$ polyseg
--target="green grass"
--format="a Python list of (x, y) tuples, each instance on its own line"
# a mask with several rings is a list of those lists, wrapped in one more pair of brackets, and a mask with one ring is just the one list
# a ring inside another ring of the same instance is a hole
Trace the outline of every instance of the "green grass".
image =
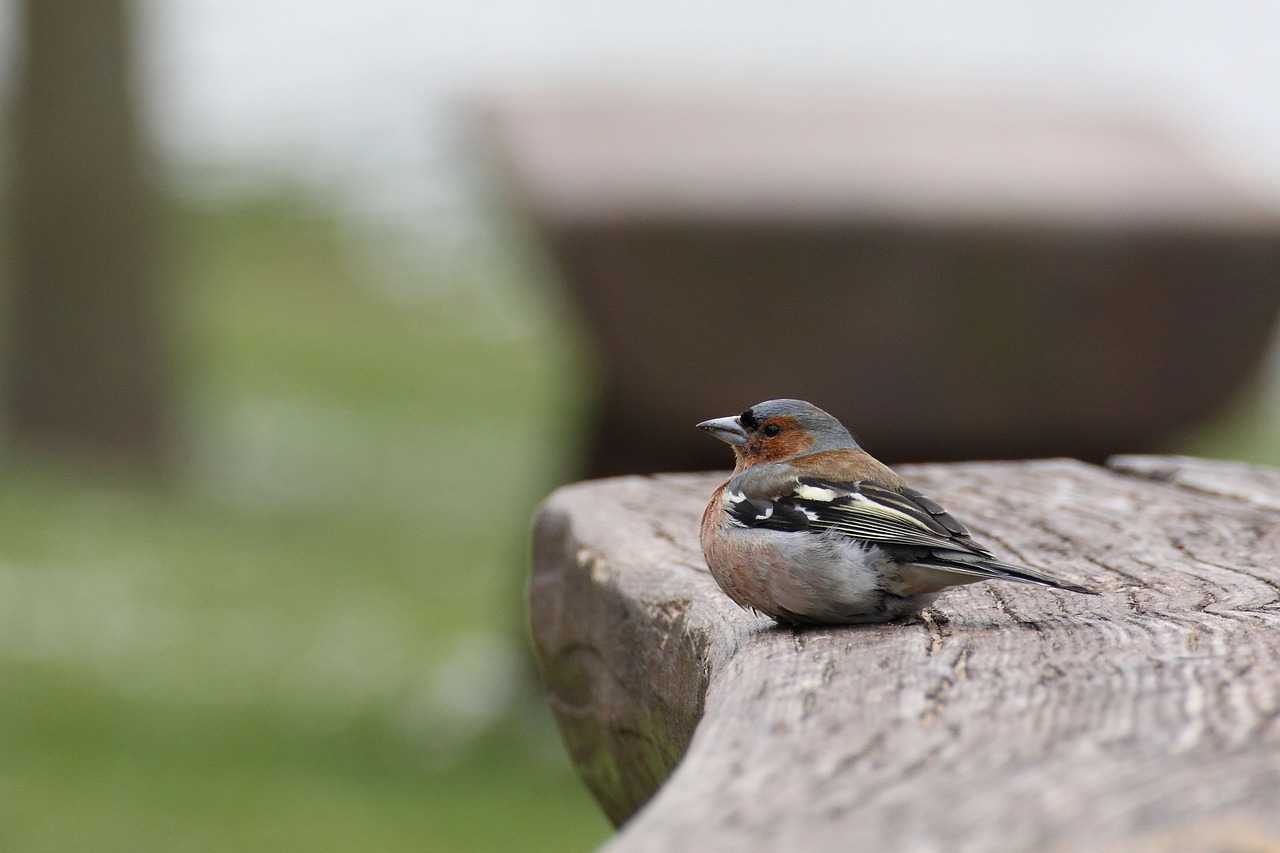
[(1264, 367), (1261, 372), (1226, 410), (1201, 426), (1188, 430), (1170, 443), (1170, 452), (1213, 458), (1228, 459), (1275, 467), (1280, 466), (1280, 373), (1276, 367)]
[(523, 648), (522, 590), (528, 518), (537, 500), (568, 468), (584, 387), (561, 321), (517, 283), (495, 283), (483, 299), (428, 276), (393, 291), (372, 264), (354, 260), (339, 220), (289, 195), (176, 212), (173, 222), (174, 317), (182, 380), (182, 464), (172, 480), (158, 484), (29, 462), (6, 463), (0, 509), (0, 849), (20, 851), (385, 851), (586, 850), (607, 838), (608, 826), (567, 764), (530, 673)]

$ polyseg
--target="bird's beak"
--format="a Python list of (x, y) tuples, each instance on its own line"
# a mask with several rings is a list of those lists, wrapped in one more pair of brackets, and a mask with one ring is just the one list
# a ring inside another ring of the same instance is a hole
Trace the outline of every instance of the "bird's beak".
[(739, 446), (745, 445), (747, 440), (747, 434), (738, 417), (734, 416), (708, 420), (697, 424), (697, 428), (707, 431), (717, 438), (732, 445)]

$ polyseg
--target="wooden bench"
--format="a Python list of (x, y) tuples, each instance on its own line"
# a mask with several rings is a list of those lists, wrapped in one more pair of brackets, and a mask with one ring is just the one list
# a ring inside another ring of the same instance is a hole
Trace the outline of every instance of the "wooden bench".
[(621, 828), (609, 850), (1015, 850), (1280, 849), (1280, 471), (1176, 457), (1118, 457), (1102, 468), (1068, 460), (902, 466), (912, 483), (947, 506), (1001, 556), (1091, 585), (1104, 593), (1096, 598), (1013, 584), (986, 583), (947, 592), (920, 620), (902, 624), (795, 631), (745, 612), (720, 593), (704, 566), (697, 539), (697, 520), (719, 473), (628, 477), (570, 485), (551, 495), (536, 518), (530, 598), (533, 634), (554, 709), (573, 760), (605, 812)]
[(505, 194), (539, 240), (589, 333), (595, 408), (580, 460), (589, 476), (712, 468), (724, 464), (724, 449), (687, 425), (773, 397), (799, 397), (848, 418), (860, 440), (886, 462), (1066, 456), (1101, 461), (1119, 450), (1148, 452), (1224, 407), (1255, 373), (1274, 334), (1280, 303), (1280, 212), (1258, 192), (1267, 182), (1233, 171), (1176, 125), (1094, 104), (1036, 103), (1000, 99), (924, 98), (834, 91), (648, 93), (595, 87), (589, 90), (523, 91), (491, 101), (484, 129)]

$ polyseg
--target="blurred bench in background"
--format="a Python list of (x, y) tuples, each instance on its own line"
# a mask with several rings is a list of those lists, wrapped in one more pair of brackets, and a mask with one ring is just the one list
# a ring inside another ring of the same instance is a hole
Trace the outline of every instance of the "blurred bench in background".
[(912, 482), (953, 510), (1001, 555), (1091, 585), (1103, 595), (1092, 597), (1021, 585), (986, 583), (948, 591), (921, 621), (793, 632), (740, 609), (718, 591), (700, 556), (696, 532), (703, 505), (722, 474), (619, 478), (564, 487), (547, 500), (536, 522), (530, 600), (534, 641), (565, 742), (588, 787), (620, 830), (609, 850), (1270, 850), (1280, 846), (1280, 536), (1280, 471), (1173, 457), (1121, 457), (1103, 468), (1066, 460), (914, 466), (903, 469)]
[(688, 427), (775, 396), (810, 399), (844, 419), (875, 454), (890, 461), (1071, 456), (1098, 461), (1115, 452), (1156, 449), (1163, 438), (1220, 408), (1259, 364), (1280, 308), (1280, 219), (1178, 134), (1139, 118), (1081, 109), (810, 98), (678, 98), (552, 93), (494, 99), (487, 124), (509, 194), (540, 234), (587, 319), (600, 360), (603, 398), (589, 474), (711, 468), (723, 464), (723, 450)]

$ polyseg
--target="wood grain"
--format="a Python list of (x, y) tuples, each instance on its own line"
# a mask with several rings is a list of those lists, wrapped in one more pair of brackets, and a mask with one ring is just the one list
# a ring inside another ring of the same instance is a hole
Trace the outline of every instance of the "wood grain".
[(555, 711), (574, 761), (608, 815), (621, 826), (610, 851), (853, 849), (929, 850), (1280, 849), (1280, 480), (1276, 472), (1197, 460), (1125, 457), (1111, 470), (1065, 460), (904, 467), (904, 476), (962, 518), (997, 555), (1090, 585), (1104, 594), (1096, 598), (1022, 585), (986, 583), (950, 591), (917, 622), (792, 632), (739, 609), (718, 591), (702, 563), (696, 521), (720, 474), (632, 477), (567, 486), (548, 499), (536, 522), (530, 599), (533, 634)]

